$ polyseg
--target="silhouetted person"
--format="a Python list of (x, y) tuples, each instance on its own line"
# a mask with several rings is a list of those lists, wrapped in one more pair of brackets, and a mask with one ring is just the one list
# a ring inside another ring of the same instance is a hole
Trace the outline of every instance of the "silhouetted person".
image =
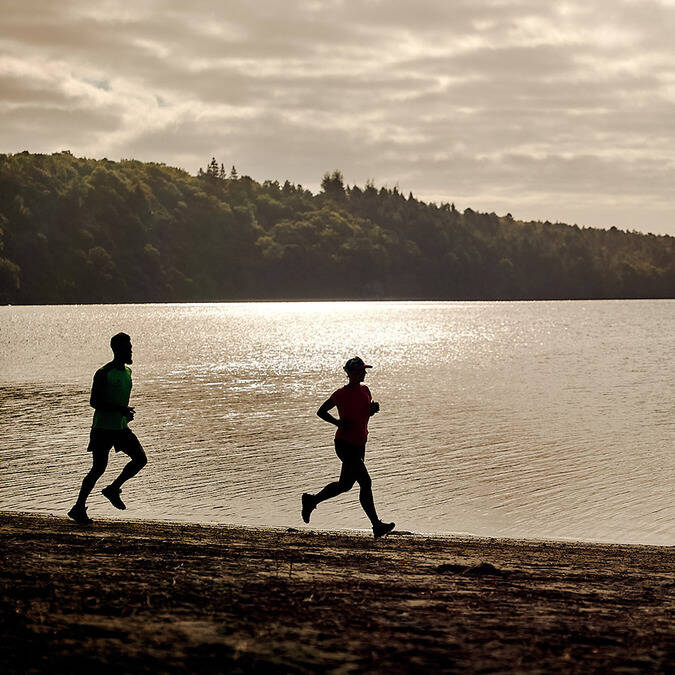
[[(383, 522), (378, 518), (374, 504), (371, 486), (371, 479), (364, 463), (368, 421), (371, 416), (379, 412), (379, 403), (372, 401), (371, 393), (367, 386), (361, 384), (366, 377), (366, 369), (373, 367), (365, 364), (359, 357), (354, 357), (345, 364), (344, 369), (349, 379), (348, 384), (334, 392), (320, 407), (317, 414), (320, 418), (336, 426), (335, 451), (342, 464), (339, 480), (328, 484), (316, 496), (305, 492), (302, 496), (302, 517), (305, 523), (309, 523), (311, 513), (319, 503), (348, 491), (358, 482), (360, 487), (360, 502), (372, 525), (374, 537), (378, 538), (392, 531), (396, 524)], [(338, 409), (339, 419), (328, 413), (334, 407)]]
[(134, 417), (134, 409), (128, 405), (132, 386), (131, 371), (125, 364), (132, 364), (132, 346), (130, 337), (124, 333), (118, 333), (111, 338), (110, 343), (114, 357), (112, 361), (101, 368), (95, 373), (91, 392), (90, 405), (95, 409), (88, 448), (92, 455), (92, 468), (83, 480), (78, 499), (67, 515), (78, 523), (87, 524), (94, 522), (87, 516), (86, 501), (97, 481), (103, 474), (107, 466), (110, 449), (114, 446), (116, 452), (121, 451), (131, 458), (118, 477), (107, 487), (102, 490), (102, 494), (118, 509), (126, 508), (120, 496), (122, 485), (140, 471), (147, 463), (146, 455), (138, 439), (128, 426)]

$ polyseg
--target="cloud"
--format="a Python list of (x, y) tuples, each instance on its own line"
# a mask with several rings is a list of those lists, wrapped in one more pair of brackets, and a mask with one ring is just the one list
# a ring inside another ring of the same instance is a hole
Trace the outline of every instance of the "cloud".
[(317, 190), (323, 172), (339, 167), (349, 182), (362, 183), (371, 178), (419, 195), (481, 210), (513, 213), (517, 217), (636, 227), (675, 235), (675, 221), (668, 208), (675, 170), (675, 50), (671, 44), (675, 25), (675, 3), (664, 0), (601, 0), (543, 3), (533, 0), (422, 0), (412, 3), (399, 0), (260, 2), (159, 1), (142, 3), (27, 0), (21, 3), (0, 0), (3, 21), (0, 31), (0, 151), (52, 152), (66, 148), (86, 156), (129, 157), (175, 164), (194, 172), (213, 156), (257, 178), (286, 178)]

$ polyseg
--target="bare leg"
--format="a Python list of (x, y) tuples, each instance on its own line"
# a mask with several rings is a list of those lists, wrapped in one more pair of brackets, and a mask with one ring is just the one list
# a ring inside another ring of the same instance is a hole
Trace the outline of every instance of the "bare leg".
[(348, 491), (353, 487), (356, 477), (352, 463), (343, 463), (339, 480), (328, 484), (313, 498), (316, 505), (326, 500)]
[(372, 482), (364, 463), (361, 461), (359, 470), (356, 476), (356, 480), (360, 486), (360, 492), (359, 497), (362, 508), (371, 522), (373, 526), (380, 522), (375, 509), (372, 491)]
[(139, 473), (143, 467), (147, 464), (147, 458), (144, 452), (141, 452), (133, 457), (130, 462), (127, 463), (118, 477), (108, 486), (118, 491), (124, 483)]
[(97, 481), (104, 473), (108, 464), (109, 450), (94, 449), (92, 452), (92, 467), (83, 480), (79, 494), (76, 503), (76, 507), (85, 507), (86, 501)]

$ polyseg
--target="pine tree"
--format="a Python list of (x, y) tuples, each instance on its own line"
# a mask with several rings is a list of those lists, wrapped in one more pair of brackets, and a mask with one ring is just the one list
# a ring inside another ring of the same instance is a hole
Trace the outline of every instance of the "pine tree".
[(344, 183), (342, 171), (336, 169), (331, 173), (325, 173), (321, 182), (321, 186), (325, 194), (335, 199), (344, 199), (346, 193)]
[(217, 179), (218, 177), (219, 169), (218, 164), (214, 156), (208, 166), (206, 175), (213, 179)]

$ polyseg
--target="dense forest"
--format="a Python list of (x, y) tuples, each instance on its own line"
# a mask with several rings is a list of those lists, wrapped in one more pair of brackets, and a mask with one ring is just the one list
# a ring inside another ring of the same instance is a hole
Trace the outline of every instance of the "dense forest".
[(196, 176), (162, 164), (77, 158), (67, 151), (51, 155), (20, 153), (0, 156), (0, 300), (1, 304), (160, 301), (207, 301), (249, 299), (415, 298), (436, 299), (531, 299), (675, 297), (675, 237), (538, 222), (522, 222), (507, 216), (456, 210), (453, 204), (428, 204), (389, 188), (346, 186), (339, 170), (325, 174), (319, 195), (288, 181), (256, 181), (213, 160)]

